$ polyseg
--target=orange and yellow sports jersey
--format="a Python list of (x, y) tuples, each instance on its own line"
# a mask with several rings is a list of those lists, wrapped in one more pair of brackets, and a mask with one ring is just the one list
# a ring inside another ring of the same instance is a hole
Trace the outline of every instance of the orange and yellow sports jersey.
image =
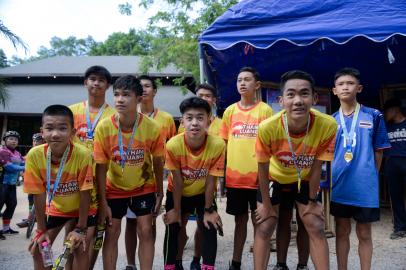
[[(88, 127), (87, 129), (86, 110), (86, 100), (69, 106), (73, 114), (74, 118), (74, 127), (76, 130), (76, 134), (74, 142), (79, 142), (84, 145), (88, 148), (93, 152), (93, 140), (88, 140), (87, 135)], [(107, 105), (99, 119), (97, 124), (101, 122), (104, 118), (108, 118), (115, 113), (115, 109), (111, 106)], [(93, 123), (96, 116), (98, 112), (91, 112), (90, 115), (91, 123)]]
[[(91, 154), (89, 150), (81, 145), (73, 143), (70, 148), (70, 152), (68, 155), (67, 160), (63, 169), (62, 175), (55, 194), (49, 208), (48, 205), (48, 199), (46, 205), (46, 213), (51, 216), (70, 217), (79, 217), (80, 191), (89, 190), (93, 188), (93, 175)], [(32, 148), (27, 155), (26, 160), (26, 167), (24, 175), (24, 192), (31, 194), (41, 194), (47, 192), (46, 165), (48, 144), (44, 144)], [(59, 168), (59, 164), (51, 164), (51, 192), (53, 191), (55, 178)], [(95, 215), (97, 212), (89, 210), (89, 215)]]
[[(297, 171), (293, 160), (291, 151), (288, 142), (282, 116), (285, 111), (282, 111), (261, 123), (258, 132), (258, 137), (256, 143), (256, 153), (258, 162), (270, 162), (270, 179), (283, 184), (293, 183), (298, 181)], [(323, 161), (329, 161), (333, 160), (335, 143), (337, 128), (337, 124), (333, 117), (313, 109), (310, 110), (310, 124), (307, 136), (305, 131), (303, 134), (290, 134), (293, 148), (297, 157), (297, 161), (298, 166), (301, 170), (301, 178), (308, 181), (309, 173), (315, 159)]]
[(155, 108), (154, 112), (150, 117), (156, 121), (159, 125), (161, 129), (161, 132), (165, 141), (165, 142), (175, 135), (176, 135), (176, 126), (173, 117), (168, 113), (164, 111), (162, 111), (157, 108)]
[(255, 142), (257, 135), (258, 125), (264, 120), (272, 116), (272, 108), (263, 102), (259, 102), (249, 109), (242, 109), (239, 102), (231, 105), (225, 110), (220, 131), (220, 136), (227, 141), (227, 157), (226, 180), (226, 187), (232, 188), (255, 189), (258, 187), (257, 174), (258, 165), (255, 156)]
[[(95, 162), (99, 164), (106, 164), (108, 168), (106, 183), (106, 198), (110, 199), (119, 198), (126, 198), (145, 194), (155, 192), (156, 187), (153, 169), (152, 157), (163, 157), (164, 153), (164, 140), (161, 133), (158, 124), (153, 120), (138, 112), (138, 123), (131, 150), (127, 156), (124, 170), (123, 171), (120, 162), (121, 159), (118, 142), (118, 129), (117, 116), (115, 115), (102, 121), (96, 128), (95, 136), (94, 155)], [(126, 152), (132, 134), (132, 130), (122, 130), (124, 152)]]
[[(169, 170), (179, 170), (181, 173), (183, 181), (183, 185), (182, 196), (188, 197), (197, 195), (205, 192), (205, 183), (208, 175), (216, 176), (223, 176), (224, 173), (225, 143), (222, 139), (216, 136), (208, 135), (204, 144), (199, 151), (192, 151), (186, 143), (185, 132), (174, 137), (167, 142), (166, 149), (166, 160), (165, 167)], [(173, 191), (173, 177), (171, 173), (168, 178), (168, 190)]]
[[(219, 136), (220, 130), (221, 125), (222, 121), (220, 118), (216, 117), (212, 120), (212, 121), (208, 129), (208, 134), (215, 136)], [(182, 123), (179, 126), (178, 130), (178, 134), (182, 133), (186, 130), (185, 129)]]

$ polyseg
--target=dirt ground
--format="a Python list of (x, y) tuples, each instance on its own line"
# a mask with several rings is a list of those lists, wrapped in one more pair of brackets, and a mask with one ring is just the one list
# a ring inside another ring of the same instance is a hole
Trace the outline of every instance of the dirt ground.
[[(373, 224), (374, 252), (372, 265), (372, 269), (381, 270), (406, 270), (406, 238), (395, 240), (390, 240), (389, 236), (392, 230), (391, 214), (389, 209), (381, 209), (381, 221)], [(25, 237), (25, 229), (20, 229), (20, 235), (8, 236), (6, 240), (0, 242), (0, 270), (4, 270), (33, 269), (31, 255), (26, 251), (29, 241)], [(226, 200), (224, 198), (218, 201), (219, 211), (223, 220), (224, 228), (224, 237), (218, 237), (218, 248), (216, 265), (216, 269), (220, 270), (227, 269), (232, 256), (233, 246), (233, 230), (234, 226), (233, 217), (225, 213)], [(163, 262), (162, 247), (165, 227), (160, 216), (157, 222), (157, 237), (154, 264), (154, 269), (163, 269)], [(27, 196), (22, 191), (22, 187), (18, 187), (18, 205), (11, 225), (13, 229), (17, 229), (16, 223), (27, 216)], [(184, 255), (184, 264), (185, 269), (189, 269), (190, 262), (192, 258), (193, 250), (193, 242), (192, 238), (196, 225), (195, 221), (190, 221), (187, 229), (189, 238)], [(246, 244), (244, 249), (242, 263), (242, 269), (253, 269), (253, 255), (249, 251), (249, 247), (253, 241), (252, 225), (250, 223), (249, 230)], [(349, 256), (349, 269), (360, 269), (357, 251), (357, 242), (355, 234), (354, 226), (351, 238), (351, 248)], [(292, 241), (289, 250), (287, 263), (290, 269), (295, 269), (297, 261), (297, 250), (294, 241)], [(117, 265), (117, 269), (124, 269), (126, 262), (123, 233), (119, 241), (119, 256)], [(328, 239), (330, 251), (330, 263), (331, 269), (336, 269), (335, 237)], [(61, 251), (62, 247), (61, 236), (60, 235), (52, 248), (56, 257)], [(272, 251), (270, 262), (268, 269), (271, 269), (276, 262), (276, 255)], [(102, 269), (102, 264), (100, 256), (99, 257), (95, 269)], [(310, 269), (314, 269), (310, 260), (309, 265)], [(124, 231), (125, 222), (123, 220), (123, 231)]]

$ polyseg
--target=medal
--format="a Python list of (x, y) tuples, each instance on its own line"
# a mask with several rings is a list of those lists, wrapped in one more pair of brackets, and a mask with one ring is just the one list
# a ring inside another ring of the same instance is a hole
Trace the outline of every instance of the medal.
[(348, 152), (345, 152), (344, 156), (344, 160), (348, 163), (349, 162), (353, 159), (353, 153), (350, 151), (346, 151)]
[(123, 138), (119, 116), (118, 119), (118, 142), (120, 157), (120, 162), (122, 174), (123, 176), (126, 160), (131, 149), (136, 132), (137, 128), (138, 120), (138, 115), (137, 115), (132, 131), (132, 132), (126, 151), (124, 151)]
[(86, 101), (85, 104), (86, 119), (87, 125), (87, 130), (86, 135), (88, 140), (89, 139), (93, 140), (94, 135), (94, 131), (97, 124), (106, 107), (107, 107), (107, 104), (105, 102), (99, 110), (92, 124), (91, 122), (90, 113), (88, 101)]

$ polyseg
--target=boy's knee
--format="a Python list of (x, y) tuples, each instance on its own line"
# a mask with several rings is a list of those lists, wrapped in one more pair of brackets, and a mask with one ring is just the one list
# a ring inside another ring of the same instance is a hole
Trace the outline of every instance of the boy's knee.
[(359, 240), (359, 241), (363, 242), (367, 242), (372, 241), (372, 234), (370, 229), (368, 228), (357, 228), (357, 236)]
[(304, 225), (310, 237), (312, 236), (319, 237), (324, 237), (324, 222), (318, 217), (314, 215), (313, 216), (306, 218), (308, 219), (303, 220)]
[(153, 233), (152, 226), (143, 226), (139, 228), (138, 229), (138, 235), (140, 239), (148, 239), (153, 237)]
[(273, 217), (270, 217), (269, 219), (260, 224), (256, 226), (256, 234), (259, 234), (260, 237), (263, 238), (269, 239), (278, 221), (277, 218)]
[(247, 212), (246, 214), (243, 214), (235, 216), (235, 220), (236, 226), (247, 226), (248, 221), (249, 217)]

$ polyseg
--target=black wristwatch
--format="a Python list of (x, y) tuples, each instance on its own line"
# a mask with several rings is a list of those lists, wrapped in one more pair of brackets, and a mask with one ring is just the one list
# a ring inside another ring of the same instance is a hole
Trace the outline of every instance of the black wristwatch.
[(317, 203), (317, 199), (315, 198), (310, 198), (309, 196), (308, 200), (314, 203)]
[(204, 208), (204, 211), (210, 214), (214, 212), (215, 211), (215, 207), (213, 205), (208, 208)]

